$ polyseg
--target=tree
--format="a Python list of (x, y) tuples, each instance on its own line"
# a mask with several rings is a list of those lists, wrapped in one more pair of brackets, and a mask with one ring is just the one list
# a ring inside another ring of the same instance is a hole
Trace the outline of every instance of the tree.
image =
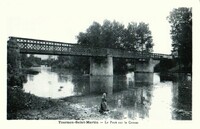
[(127, 28), (126, 31), (126, 37), (124, 43), (124, 47), (125, 49), (129, 49), (139, 51), (153, 52), (153, 40), (151, 35), (151, 31), (149, 29), (148, 24), (146, 24), (142, 22), (138, 24), (133, 22), (129, 23)]
[(28, 58), (27, 54), (20, 54), (21, 60), (22, 69), (23, 68), (27, 68), (36, 66), (36, 67), (41, 65), (42, 63), (41, 58), (37, 57), (36, 57), (32, 54), (31, 53), (29, 57)]
[(11, 42), (10, 44), (8, 40), (7, 59), (7, 86), (8, 84), (7, 88), (9, 88), (13, 86), (15, 86), (22, 87), (23, 83), (24, 82), (26, 81), (26, 77), (22, 74), (21, 69), (21, 60), (20, 62), (21, 57), (18, 49), (17, 48), (12, 46), (12, 45), (15, 45), (15, 41), (14, 43), (13, 41), (11, 46)]
[(100, 38), (99, 36), (101, 32), (101, 25), (98, 23), (97, 22), (93, 22), (93, 23), (86, 31), (86, 33), (80, 32), (78, 36), (77, 35), (78, 43), (79, 44), (93, 47), (99, 47), (101, 46), (100, 42)]
[(151, 34), (151, 32), (149, 29), (148, 24), (146, 24), (142, 22), (138, 24), (133, 22), (128, 24), (127, 28), (122, 24), (116, 21), (110, 22), (109, 20), (105, 20), (101, 26), (98, 22), (93, 22), (93, 24), (87, 29), (85, 33), (81, 32), (79, 34), (77, 37), (78, 41), (79, 44), (83, 45), (87, 45), (91, 47), (113, 48), (117, 48), (121, 49), (142, 51), (142, 49), (145, 51), (152, 52), (153, 50), (153, 42)]
[(142, 22), (140, 23), (139, 24), (136, 31), (136, 39), (137, 43), (135, 43), (139, 46), (137, 46), (137, 50), (142, 51), (140, 50), (144, 51), (143, 50), (147, 52), (152, 52), (153, 50), (153, 45), (152, 41), (154, 40), (152, 40), (151, 31), (149, 29), (148, 24), (146, 24)]
[(103, 25), (98, 24), (100, 23), (95, 22), (87, 29), (85, 33), (81, 32), (79, 34), (77, 37), (78, 41), (78, 43), (82, 45), (86, 45), (92, 47), (110, 48), (117, 48), (119, 47), (121, 42), (120, 42), (123, 36), (124, 30), (124, 25), (120, 24), (120, 23), (115, 21), (111, 22), (107, 20), (105, 20), (103, 24)]
[(22, 68), (28, 68), (33, 66), (32, 62), (29, 58), (28, 56), (27, 58), (27, 54), (21, 54), (21, 62)]
[(59, 63), (55, 64), (59, 66), (57, 67), (64, 68), (68, 68), (73, 67), (73, 65), (71, 59), (73, 57), (65, 56), (58, 56), (57, 62)]
[(125, 37), (123, 43), (125, 44), (123, 45), (125, 49), (134, 50), (136, 50), (136, 45), (137, 43), (136, 42), (137, 38), (136, 40), (136, 35), (137, 23), (132, 22), (130, 23), (129, 23), (126, 30), (125, 31)]
[[(106, 20), (105, 20), (102, 25), (96, 22), (92, 22), (94, 23), (87, 29), (85, 33), (81, 31), (77, 37), (78, 41), (78, 44), (90, 46), (89, 47), (111, 48), (115, 48), (119, 49), (135, 51), (141, 51), (152, 52), (153, 50), (153, 42), (151, 34), (151, 32), (149, 29), (148, 24), (146, 24), (142, 22), (138, 24), (133, 22), (128, 24), (127, 28), (122, 24), (116, 21), (110, 22), (112, 21)], [(126, 60), (123, 64), (119, 59), (115, 59), (114, 63), (114, 71), (118, 70), (123, 68), (124, 69), (119, 71), (127, 71)], [(101, 63), (105, 60), (104, 59), (99, 57), (95, 57), (95, 62), (97, 63)]]
[(178, 56), (178, 58), (187, 70), (189, 67), (189, 71), (191, 72), (192, 56), (192, 11), (191, 13), (192, 9), (190, 8), (186, 8), (182, 7), (182, 8), (175, 9), (171, 12), (170, 13), (169, 17), (167, 17), (169, 22), (171, 25), (171, 31), (172, 45), (172, 49), (173, 47), (172, 53), (174, 56)]
[(120, 23), (116, 21), (111, 22), (107, 20), (105, 20), (101, 28), (102, 28), (101, 31), (102, 31), (100, 36), (101, 44), (103, 44), (103, 47), (108, 48), (122, 48), (123, 46), (123, 42), (122, 42), (124, 38), (124, 34), (125, 30), (124, 25), (123, 25)]

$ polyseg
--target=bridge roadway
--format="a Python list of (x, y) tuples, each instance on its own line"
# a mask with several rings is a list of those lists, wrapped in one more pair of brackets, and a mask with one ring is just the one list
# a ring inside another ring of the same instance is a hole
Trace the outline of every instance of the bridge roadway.
[(104, 48), (94, 48), (77, 44), (67, 43), (51, 41), (34, 39), (27, 38), (13, 37), (9, 37), (8, 43), (8, 47), (16, 47), (20, 49), (20, 53), (31, 54), (36, 54), (55, 55), (59, 55), (78, 56), (84, 56), (95, 57), (93, 56), (105, 57), (109, 56), (117, 58), (139, 59), (144, 58), (151, 58), (155, 60), (166, 59), (172, 59), (172, 57), (171, 55), (155, 53), (143, 53), (134, 51), (130, 51), (118, 49)]

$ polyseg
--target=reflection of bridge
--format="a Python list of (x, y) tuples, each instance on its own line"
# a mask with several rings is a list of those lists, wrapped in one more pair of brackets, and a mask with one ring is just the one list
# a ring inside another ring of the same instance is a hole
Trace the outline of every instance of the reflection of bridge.
[[(91, 63), (90, 69), (93, 74), (103, 74), (108, 73), (108, 75), (112, 75), (113, 73), (113, 63), (112, 58), (121, 58), (138, 59), (141, 61), (140, 59), (145, 59), (148, 63), (147, 70), (143, 71), (144, 72), (152, 72), (152, 68), (149, 69), (149, 59), (152, 65), (152, 59), (154, 59), (153, 64), (155, 63), (155, 60), (166, 59), (171, 59), (172, 57), (173, 56), (164, 54), (148, 53), (143, 53), (134, 51), (130, 51), (118, 49), (104, 48), (93, 48), (88, 46), (84, 46), (76, 44), (72, 44), (59, 42), (50, 41), (33, 39), (14, 37), (10, 37), (8, 43), (8, 48), (12, 48), (13, 47), (20, 50), (19, 51), (20, 53), (31, 54), (36, 54), (55, 55), (59, 55), (78, 56), (101, 57), (105, 57), (107, 58), (107, 62), (106, 64), (102, 64), (102, 66), (97, 66), (92, 58), (91, 59), (90, 63)], [(138, 68), (138, 71), (141, 71), (140, 68)]]

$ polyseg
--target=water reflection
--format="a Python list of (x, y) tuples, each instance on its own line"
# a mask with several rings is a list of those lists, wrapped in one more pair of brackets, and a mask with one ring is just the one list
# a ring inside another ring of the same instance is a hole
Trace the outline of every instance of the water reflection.
[(27, 83), (25, 83), (23, 88), (25, 92), (26, 92), (37, 95), (37, 96), (42, 97), (47, 97), (56, 98), (63, 97), (70, 96), (74, 95), (74, 86), (72, 82), (72, 80), (68, 79), (60, 79), (60, 78), (57, 73), (51, 72), (51, 70), (47, 68), (42, 68), (41, 73), (40, 73), (37, 75), (28, 75), (27, 78)]
[(135, 83), (143, 83), (144, 84), (145, 83), (149, 84), (153, 84), (154, 73), (135, 73), (134, 76)]
[(191, 120), (192, 118), (192, 88), (191, 75), (176, 75), (178, 81), (174, 82), (173, 83), (173, 106), (172, 115), (173, 113), (172, 119), (176, 119), (180, 120), (184, 119), (187, 120)]
[[(82, 96), (82, 102), (87, 106), (99, 105), (98, 97), (101, 97), (102, 93), (106, 92), (108, 95), (108, 103), (110, 111), (110, 117), (117, 119), (135, 119), (133, 120), (142, 119), (168, 120), (175, 119), (191, 119), (192, 101), (191, 76), (185, 75), (178, 76), (174, 75), (175, 80), (171, 81), (167, 78), (164, 77), (160, 78), (160, 74), (154, 73), (129, 73), (125, 76), (91, 76), (79, 75), (75, 74), (70, 71), (51, 71), (51, 69), (42, 66), (41, 71), (38, 75), (28, 75), (28, 81), (24, 85), (24, 90), (31, 93), (41, 97), (61, 98), (65, 97), (74, 96)], [(89, 96), (91, 95), (96, 97), (90, 97), (90, 102), (87, 98), (84, 102), (84, 96)]]
[(107, 95), (112, 95), (113, 93), (113, 76), (90, 76), (90, 93), (98, 93), (96, 94), (101, 93), (101, 94), (103, 93), (107, 93)]
[[(113, 101), (114, 99), (114, 103), (110, 103), (110, 107), (111, 107), (113, 111), (116, 111), (115, 115), (122, 119), (144, 119), (149, 117), (149, 110), (151, 105), (152, 97), (152, 86), (150, 83), (146, 82), (145, 83), (139, 82), (131, 82), (134, 81), (134, 76), (133, 74), (129, 74), (128, 76), (127, 74), (127, 79), (126, 81), (128, 85), (127, 88), (129, 90), (123, 90), (114, 94), (112, 100)], [(121, 105), (119, 109), (118, 103), (120, 99)], [(152, 82), (152, 80), (149, 81)]]
[(172, 96), (173, 98), (172, 91), (172, 84), (171, 82), (167, 82), (165, 83), (161, 83), (157, 85), (156, 84), (153, 88), (152, 97), (153, 95), (152, 99), (152, 103), (151, 108), (149, 112), (150, 112), (149, 118), (151, 119), (158, 120), (171, 120), (171, 116), (172, 100)]

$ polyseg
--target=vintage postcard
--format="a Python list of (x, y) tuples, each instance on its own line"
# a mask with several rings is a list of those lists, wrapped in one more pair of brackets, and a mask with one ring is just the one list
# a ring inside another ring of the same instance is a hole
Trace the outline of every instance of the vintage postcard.
[(198, 63), (195, 55), (199, 53), (195, 42), (198, 42), (198, 27), (197, 18), (199, 9), (200, 1), (196, 0), (192, 1), (186, 0), (153, 0), (149, 1), (145, 0), (62, 0), (55, 1), (40, 0), (9, 0), (2, 2), (3, 20), (2, 46), (1, 50), (4, 64), (1, 69), (2, 79), (2, 85), (1, 90), (2, 94), (1, 115), (4, 128), (14, 127), (21, 128), (38, 128), (42, 125), (53, 128), (85, 128), (86, 126), (99, 128), (103, 127), (146, 128), (198, 128), (198, 110), (199, 105), (197, 101), (198, 93)]

